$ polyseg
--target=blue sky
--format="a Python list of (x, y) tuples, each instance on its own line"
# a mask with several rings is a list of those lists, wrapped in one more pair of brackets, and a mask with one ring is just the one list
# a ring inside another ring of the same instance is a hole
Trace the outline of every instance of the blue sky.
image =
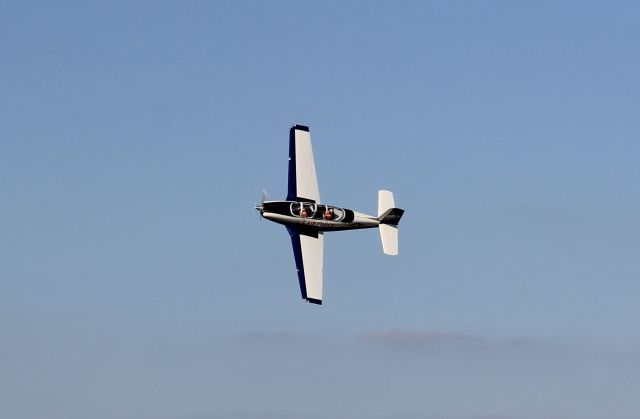
[[(485, 419), (631, 419), (640, 416), (640, 326), (638, 322), (640, 214), (640, 33), (635, 2), (404, 2), (396, 5), (374, 2), (189, 2), (8, 2), (0, 6), (0, 414), (10, 418), (236, 419), (272, 418)], [(259, 220), (253, 208), (263, 187), (273, 199), (285, 198), (288, 128), (294, 124), (310, 125), (322, 197), (329, 203), (374, 213), (378, 188), (389, 188), (406, 212), (400, 228), (400, 256), (384, 257), (376, 231), (329, 234), (325, 242), (325, 303), (321, 308), (301, 302), (288, 236), (282, 227)]]

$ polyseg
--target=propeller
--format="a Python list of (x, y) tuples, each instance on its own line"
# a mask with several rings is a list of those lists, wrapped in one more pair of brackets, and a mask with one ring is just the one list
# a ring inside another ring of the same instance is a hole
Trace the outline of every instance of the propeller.
[(260, 201), (258, 205), (256, 205), (255, 209), (259, 211), (260, 216), (261, 216), (264, 209), (264, 205), (263, 205), (267, 197), (267, 192), (263, 189), (261, 192), (261, 197)]

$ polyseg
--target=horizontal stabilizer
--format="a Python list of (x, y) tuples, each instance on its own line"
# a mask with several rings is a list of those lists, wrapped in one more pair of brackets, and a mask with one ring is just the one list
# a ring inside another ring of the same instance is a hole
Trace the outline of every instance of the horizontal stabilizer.
[(378, 203), (378, 217), (382, 216), (387, 210), (395, 207), (395, 203), (393, 193), (387, 190), (379, 190)]
[(396, 208), (393, 193), (386, 190), (379, 190), (378, 207), (378, 213), (379, 229), (384, 253), (390, 255), (398, 255), (398, 230), (397, 226), (404, 213), (404, 209)]
[(388, 255), (398, 255), (398, 230), (397, 226), (385, 224), (380, 224), (379, 227), (382, 244), (383, 248), (383, 252)]

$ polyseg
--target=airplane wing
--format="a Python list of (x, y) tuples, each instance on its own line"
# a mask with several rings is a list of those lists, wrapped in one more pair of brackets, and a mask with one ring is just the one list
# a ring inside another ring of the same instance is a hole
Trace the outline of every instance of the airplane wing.
[(311, 143), (311, 139), (308, 127), (300, 125), (295, 125), (290, 130), (289, 158), (288, 179), (288, 191), (287, 200), (292, 201), (312, 201), (319, 203), (320, 199), (316, 173)]
[(322, 304), (323, 264), (323, 246), (324, 238), (322, 232), (308, 230), (302, 230), (292, 227), (286, 226), (291, 238), (302, 298), (311, 303), (318, 304)]

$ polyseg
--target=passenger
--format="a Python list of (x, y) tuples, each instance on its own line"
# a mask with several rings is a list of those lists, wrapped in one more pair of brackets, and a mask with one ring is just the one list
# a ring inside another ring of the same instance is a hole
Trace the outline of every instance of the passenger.
[(325, 220), (333, 220), (334, 218), (334, 213), (332, 208), (328, 208), (326, 212), (323, 214)]

